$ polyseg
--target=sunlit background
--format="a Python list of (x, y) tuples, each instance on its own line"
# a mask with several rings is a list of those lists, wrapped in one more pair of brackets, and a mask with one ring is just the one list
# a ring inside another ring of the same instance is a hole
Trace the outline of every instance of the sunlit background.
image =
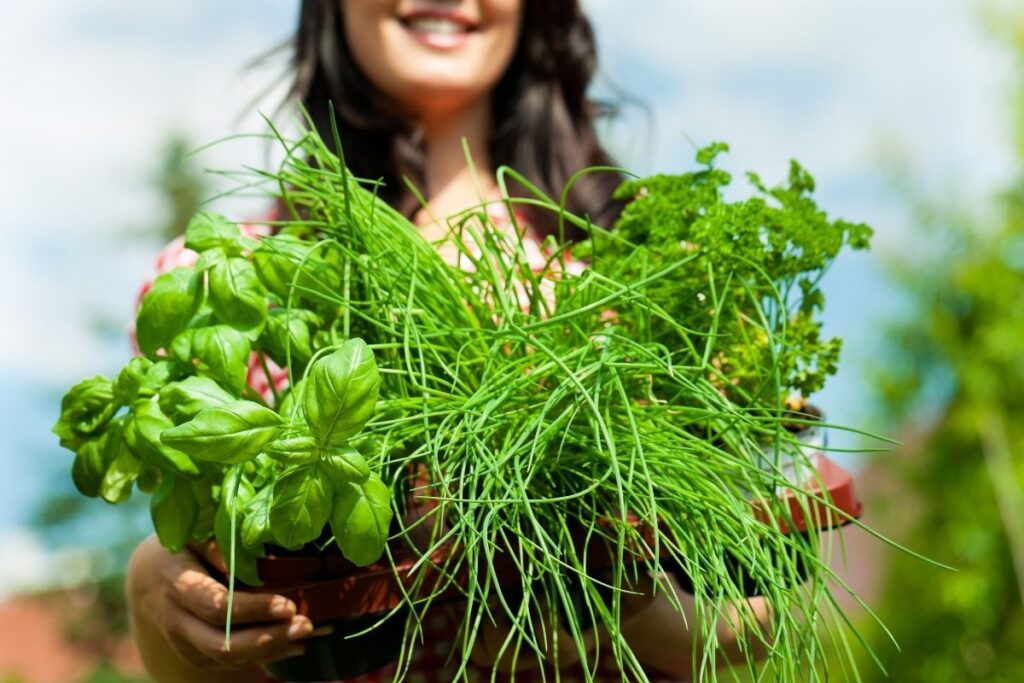
[[(115, 371), (131, 355), (126, 333), (140, 283), (180, 209), (196, 187), (208, 198), (226, 186), (217, 176), (198, 175), (201, 168), (235, 168), (269, 163), (263, 142), (241, 138), (212, 147), (181, 165), (181, 150), (238, 134), (262, 131), (260, 113), (272, 114), (280, 100), (288, 54), (267, 52), (289, 40), (299, 3), (264, 0), (152, 3), (123, 0), (3, 2), (0, 23), (7, 29), (0, 45), (0, 185), (5, 212), (0, 257), (0, 422), (0, 598), (15, 606), (1, 619), (29, 618), (24, 594), (44, 602), (68, 586), (95, 598), (94, 581), (122, 571), (123, 551), (147, 531), (143, 505), (131, 511), (105, 509), (99, 501), (78, 502), (68, 475), (71, 459), (50, 433), (64, 389), (84, 376)], [(999, 34), (1008, 22), (994, 5), (962, 0), (712, 0), (585, 0), (600, 42), (601, 73), (594, 94), (621, 101), (621, 117), (605, 126), (606, 141), (623, 165), (639, 172), (686, 170), (697, 146), (723, 139), (733, 147), (723, 166), (734, 171), (756, 170), (769, 181), (781, 180), (794, 157), (817, 177), (820, 202), (831, 214), (873, 225), (877, 236), (872, 254), (842, 256), (826, 280), (826, 331), (846, 339), (843, 368), (816, 400), (835, 422), (878, 429), (927, 443), (919, 415), (909, 414), (903, 426), (880, 419), (889, 324), (919, 314), (921, 301), (884, 266), (889, 261), (926, 259), (949, 241), (920, 226), (947, 211), (963, 223), (1003, 220), (993, 196), (1017, 181), (1015, 86), (1020, 57)], [(58, 678), (25, 664), (27, 647), (61, 647), (61, 621), (43, 619), (55, 632), (16, 648), (0, 641), (0, 681), (120, 680), (112, 670), (93, 671), (106, 657), (133, 676), (132, 657), (117, 646), (91, 647), (92, 656), (72, 657)], [(1004, 643), (954, 640), (974, 680), (1021, 680), (996, 677)], [(887, 456), (844, 458), (851, 467), (891, 470), (904, 459), (899, 451)], [(236, 216), (258, 215), (263, 207), (235, 199), (216, 204)], [(1003, 596), (1018, 606), (1007, 628), (1022, 631), (1019, 593)], [(991, 593), (955, 597), (982, 611)], [(940, 587), (945, 576), (921, 563), (920, 576)], [(834, 443), (852, 449), (860, 444), (852, 435), (833, 434)], [(927, 681), (970, 680), (938, 671)], [(1024, 299), (1024, 276), (1006, 285)], [(919, 545), (917, 549), (953, 562), (950, 555)], [(876, 568), (871, 586), (884, 585), (884, 569)], [(898, 505), (883, 500), (876, 508), (890, 515)]]

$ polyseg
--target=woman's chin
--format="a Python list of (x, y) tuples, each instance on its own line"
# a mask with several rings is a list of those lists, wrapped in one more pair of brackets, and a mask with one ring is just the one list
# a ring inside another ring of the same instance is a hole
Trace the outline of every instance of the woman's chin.
[(464, 109), (480, 99), (487, 91), (487, 87), (458, 78), (442, 78), (436, 75), (409, 81), (398, 95), (399, 100), (406, 108), (423, 116), (429, 116), (437, 114), (450, 114)]

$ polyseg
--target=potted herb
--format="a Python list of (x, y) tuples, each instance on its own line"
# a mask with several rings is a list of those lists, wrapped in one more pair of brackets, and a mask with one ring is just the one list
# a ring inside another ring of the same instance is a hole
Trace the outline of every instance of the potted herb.
[[(55, 428), (63, 445), (77, 452), (71, 474), (80, 492), (115, 504), (126, 500), (133, 486), (151, 495), (152, 522), (162, 545), (175, 552), (190, 542), (215, 538), (225, 557), (232, 589), (236, 577), (250, 586), (262, 585), (256, 561), (268, 553), (306, 550), (329, 529), (329, 540), (349, 570), (375, 562), (382, 556), (392, 514), (390, 488), (380, 479), (379, 466), (352, 445), (374, 411), (381, 381), (373, 353), (362, 339), (326, 336), (316, 345), (312, 338), (335, 323), (324, 307), (317, 311), (285, 307), (282, 295), (298, 258), (308, 256), (313, 247), (284, 237), (256, 244), (223, 217), (201, 212), (189, 225), (185, 244), (200, 253), (195, 268), (178, 268), (157, 278), (142, 302), (137, 318), (137, 340), (144, 355), (134, 359), (113, 378), (95, 377), (73, 387), (63, 399), (61, 416)], [(295, 383), (262, 397), (245, 383), (250, 362), (254, 357), (264, 367), (275, 362), (293, 368)], [(320, 260), (312, 260), (315, 267), (327, 270)]]

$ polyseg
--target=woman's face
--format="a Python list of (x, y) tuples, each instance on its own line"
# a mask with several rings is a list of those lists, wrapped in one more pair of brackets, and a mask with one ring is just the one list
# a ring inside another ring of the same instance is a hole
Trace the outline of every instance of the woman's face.
[(518, 43), (524, 0), (341, 0), (347, 43), (359, 67), (372, 84), (403, 107), (422, 117), (445, 114), (470, 105), (489, 94), (509, 65)]

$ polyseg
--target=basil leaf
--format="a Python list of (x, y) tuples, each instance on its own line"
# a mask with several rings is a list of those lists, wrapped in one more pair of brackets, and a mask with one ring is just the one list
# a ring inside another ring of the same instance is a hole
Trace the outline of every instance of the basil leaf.
[(214, 265), (209, 272), (210, 303), (219, 320), (245, 330), (260, 326), (266, 318), (268, 309), (267, 292), (259, 278), (253, 265), (246, 258), (234, 257)]
[(167, 347), (178, 333), (184, 330), (198, 310), (203, 298), (203, 289), (191, 268), (178, 267), (157, 277), (152, 286), (143, 299), (136, 321), (136, 337), (140, 350), (146, 355), (152, 357), (158, 349)]
[(273, 497), (270, 514), (270, 522), (276, 543), (286, 549), (295, 550), (319, 538), (331, 514), (334, 490), (333, 483), (328, 477), (322, 476), (316, 463), (288, 469), (273, 486)]
[(291, 284), (300, 263), (314, 246), (311, 242), (289, 235), (280, 235), (263, 239), (259, 246), (253, 251), (252, 260), (260, 279), (269, 290), (287, 300)]
[(191, 537), (197, 517), (197, 503), (191, 484), (188, 480), (174, 476), (165, 476), (153, 495), (150, 502), (151, 518), (160, 543), (172, 553), (180, 552)]
[(136, 481), (136, 487), (141, 493), (151, 494), (158, 488), (163, 479), (161, 470), (157, 467), (145, 461), (142, 461)]
[(223, 248), (212, 248), (201, 253), (193, 267), (198, 272), (205, 272), (220, 264), (224, 263), (229, 257)]
[(263, 545), (274, 541), (270, 516), (273, 499), (273, 486), (266, 486), (254, 495), (247, 503), (244, 509), (244, 518), (241, 531), (241, 539), (243, 544), (249, 551), (258, 556), (263, 554)]
[(120, 407), (114, 398), (113, 384), (109, 378), (97, 376), (78, 383), (65, 394), (61, 403), (61, 415), (51, 431), (59, 437), (63, 447), (75, 450), (103, 429)]
[(282, 308), (275, 308), (270, 311), (265, 326), (259, 340), (262, 347), (280, 367), (289, 367), (289, 355), (294, 374), (300, 374), (313, 355), (311, 326), (322, 324), (320, 318), (311, 311), (299, 309), (290, 311)]
[(336, 351), (315, 361), (308, 372), (306, 389), (303, 398), (303, 410), (311, 432), (321, 446), (344, 445), (346, 440), (360, 431), (373, 413), (379, 394), (380, 377), (372, 351), (362, 339), (352, 339), (347, 341)]
[(120, 429), (113, 429), (106, 432), (101, 436), (85, 442), (79, 449), (73, 463), (71, 472), (73, 481), (77, 490), (83, 495), (90, 497), (98, 497), (103, 479), (110, 464), (106, 457), (117, 454), (112, 450), (107, 448), (107, 438), (120, 438)]
[(378, 560), (383, 554), (393, 513), (390, 504), (390, 492), (380, 479), (374, 475), (362, 484), (347, 482), (337, 487), (330, 525), (338, 546), (344, 556), (358, 566), (366, 566)]
[(285, 393), (278, 408), (279, 414), (288, 420), (292, 420), (296, 419), (298, 410), (300, 405), (299, 400), (304, 393), (305, 379), (299, 379), (296, 383), (287, 388)]
[(192, 420), (164, 432), (162, 439), (165, 445), (178, 449), (198, 459), (223, 464), (239, 464), (255, 458), (265, 445), (277, 436), (282, 420), (275, 412), (254, 402), (241, 400), (202, 410)]
[[(262, 582), (259, 577), (256, 558), (246, 550), (241, 540), (241, 531), (242, 521), (241, 516), (236, 509), (236, 522), (234, 540), (235, 545), (233, 573), (237, 579), (250, 586), (261, 586)], [(218, 547), (227, 566), (231, 569), (231, 544), (232, 540), (230, 511), (223, 500), (216, 510), (214, 521), (214, 533)]]
[(210, 377), (193, 376), (180, 381), (169, 384), (160, 391), (159, 398), (159, 405), (164, 413), (172, 418), (175, 424), (180, 424), (191, 419), (202, 410), (234, 401), (235, 397), (226, 391)]
[(196, 329), (187, 329), (175, 336), (167, 350), (170, 357), (176, 361), (186, 365), (193, 365), (194, 355), (193, 357), (192, 345)]
[(248, 363), (251, 352), (251, 342), (244, 334), (228, 325), (216, 325), (190, 330), (190, 342), (189, 355), (199, 362), (197, 368), (201, 375), (209, 376), (236, 394), (240, 394), (245, 386), (248, 374)]
[(263, 239), (252, 254), (252, 261), (261, 280), (268, 289), (284, 301), (288, 300), (293, 282), (296, 286), (296, 294), (321, 301), (335, 299), (341, 286), (341, 277), (338, 269), (331, 266), (317, 253), (310, 255), (316, 244), (292, 235), (283, 234)]
[(198, 252), (202, 252), (219, 248), (224, 250), (229, 255), (240, 255), (244, 250), (253, 248), (256, 242), (242, 234), (237, 225), (222, 215), (210, 212), (202, 211), (195, 214), (188, 224), (185, 235), (185, 246)]
[(108, 435), (106, 447), (111, 451), (104, 456), (110, 460), (110, 464), (105, 473), (99, 489), (99, 494), (102, 499), (111, 504), (118, 504), (124, 502), (130, 497), (133, 484), (138, 476), (141, 464), (128, 447), (124, 439), (119, 435), (115, 438), (113, 432)]
[(329, 473), (335, 477), (336, 481), (343, 482), (350, 482), (361, 484), (367, 481), (371, 474), (369, 466), (361, 454), (354, 447), (341, 447), (327, 454), (323, 461), (328, 469)]
[(267, 456), (265, 452), (261, 452), (256, 458), (245, 463), (243, 471), (245, 475), (252, 483), (255, 488), (260, 489), (276, 480), (280, 471), (280, 466)]
[(139, 399), (132, 404), (131, 418), (126, 423), (124, 437), (128, 446), (139, 459), (163, 470), (185, 476), (198, 476), (200, 470), (187, 454), (164, 443), (161, 438), (164, 431), (173, 428), (173, 423), (160, 409), (159, 405), (151, 399)]
[(211, 483), (207, 478), (196, 480), (190, 480), (197, 508), (197, 516), (192, 533), (192, 538), (199, 542), (204, 542), (210, 539), (214, 534), (214, 525), (217, 503), (213, 497)]
[(276, 461), (286, 465), (299, 465), (309, 463), (316, 459), (316, 444), (313, 438), (307, 435), (300, 435), (278, 439), (267, 444), (264, 448), (266, 455)]
[(248, 501), (256, 494), (255, 489), (252, 484), (244, 475), (241, 468), (233, 467), (226, 471), (222, 479), (221, 490), (221, 500), (230, 510), (233, 506), (239, 513), (243, 510)]
[(140, 356), (131, 359), (119, 373), (113, 382), (113, 389), (115, 400), (122, 404), (128, 404), (139, 398), (147, 398), (152, 396), (173, 379), (177, 372), (175, 365), (171, 361), (163, 360), (154, 362), (145, 357)]

